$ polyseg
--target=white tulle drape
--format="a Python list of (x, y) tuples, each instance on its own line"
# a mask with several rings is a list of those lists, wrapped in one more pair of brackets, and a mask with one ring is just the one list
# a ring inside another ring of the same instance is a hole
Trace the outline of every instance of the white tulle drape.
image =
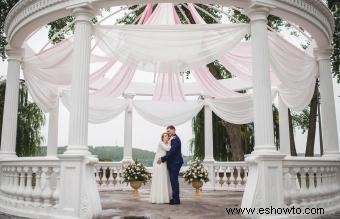
[[(59, 96), (59, 92), (62, 90), (69, 90), (72, 82), (73, 58), (73, 43), (72, 39), (67, 39), (40, 53), (34, 53), (30, 47), (26, 45), (25, 48), (26, 54), (22, 66), (24, 76), (31, 96), (34, 101), (43, 111), (48, 112), (58, 106)], [(102, 67), (100, 68), (93, 73), (93, 78), (90, 77), (90, 81), (94, 82), (98, 80), (99, 77), (106, 73), (115, 62), (111, 57), (105, 56), (91, 55), (91, 63), (107, 63)]]
[(206, 103), (214, 113), (225, 121), (236, 124), (244, 124), (252, 122), (254, 117), (253, 108), (253, 102), (251, 96), (247, 96), (243, 98), (234, 98), (212, 99), (208, 99), (207, 98)]
[(175, 104), (171, 101), (148, 101), (136, 100), (132, 102), (135, 109), (143, 118), (152, 123), (157, 125), (164, 126), (171, 124), (175, 125), (179, 125), (184, 123), (190, 120), (202, 109), (204, 105), (204, 101), (196, 101), (176, 102)]
[(249, 30), (249, 24), (212, 24), (210, 25), (145, 25), (123, 26), (98, 26), (94, 28), (95, 35), (98, 46), (106, 53), (114, 57), (118, 60), (131, 66), (136, 66), (137, 69), (142, 70), (162, 73), (163, 72), (178, 72), (190, 69), (192, 67), (214, 61), (224, 54), (229, 49), (237, 45)]
[(271, 69), (279, 81), (277, 88), (283, 101), (289, 108), (300, 111), (309, 105), (313, 95), (317, 74), (317, 64), (315, 58), (309, 56), (308, 54), (297, 48), (287, 41), (275, 33), (269, 32), (270, 58)]
[[(241, 42), (244, 37), (249, 32), (250, 24), (205, 24), (192, 4), (187, 5), (197, 25), (181, 25), (172, 3), (158, 4), (152, 14), (152, 4), (148, 4), (138, 25), (116, 25), (104, 26), (98, 25), (94, 27), (95, 43), (105, 55), (101, 56), (92, 54), (91, 63), (101, 64), (89, 76), (91, 92), (89, 103), (89, 122), (94, 123), (108, 122), (125, 110), (129, 104), (127, 100), (117, 98), (127, 90), (137, 69), (155, 72), (159, 74), (154, 92), (153, 101), (134, 100), (132, 104), (136, 111), (147, 120), (158, 125), (181, 124), (191, 119), (207, 104), (220, 117), (227, 121), (238, 124), (247, 123), (253, 121), (253, 101), (251, 95), (238, 93), (230, 90), (213, 77), (205, 65), (218, 59), (235, 77), (240, 78), (248, 83), (252, 81), (252, 70), (251, 41)], [(56, 107), (62, 92), (62, 100), (67, 108), (69, 104), (69, 90), (72, 82), (73, 58), (73, 44), (72, 39), (68, 39), (42, 52), (35, 54), (28, 46), (22, 67), (27, 86), (33, 99), (46, 113)], [(301, 110), (309, 104), (313, 94), (317, 70), (315, 58), (294, 46), (275, 33), (268, 31), (269, 41), (271, 81), (273, 87), (277, 89), (285, 104), (290, 108), (297, 110)], [(178, 72), (190, 69), (202, 91), (202, 95), (213, 97), (197, 101), (185, 101), (182, 85), (178, 77)], [(105, 78), (117, 62), (123, 64), (111, 78)]]
[[(96, 124), (103, 123), (107, 122), (113, 119), (120, 114), (125, 110), (126, 110), (129, 105), (129, 101), (125, 99), (114, 98), (106, 96), (90, 95), (89, 96), (89, 122), (92, 123)], [(63, 103), (67, 109), (70, 109), (70, 93), (65, 91), (61, 97), (62, 104)]]
[[(290, 108), (299, 111), (307, 107), (310, 102), (314, 92), (317, 70), (315, 58), (302, 51), (287, 41), (277, 34), (278, 33), (268, 32), (269, 44), (269, 50), (271, 81), (272, 86), (276, 88), (280, 94), (284, 103)], [(243, 42), (238, 45), (227, 52), (219, 61), (234, 75), (246, 81), (252, 81), (252, 67), (251, 46), (251, 42)]]

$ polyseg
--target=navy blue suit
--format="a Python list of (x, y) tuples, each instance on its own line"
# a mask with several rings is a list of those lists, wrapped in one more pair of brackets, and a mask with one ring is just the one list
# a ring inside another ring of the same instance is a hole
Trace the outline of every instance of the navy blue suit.
[(180, 169), (183, 163), (183, 160), (181, 150), (181, 142), (180, 138), (176, 135), (173, 136), (175, 137), (171, 142), (171, 150), (167, 151), (165, 156), (161, 157), (161, 161), (163, 162), (167, 161), (167, 167), (169, 171), (171, 185), (172, 189), (172, 193), (173, 199), (176, 202), (180, 200), (179, 197), (179, 184), (178, 177)]

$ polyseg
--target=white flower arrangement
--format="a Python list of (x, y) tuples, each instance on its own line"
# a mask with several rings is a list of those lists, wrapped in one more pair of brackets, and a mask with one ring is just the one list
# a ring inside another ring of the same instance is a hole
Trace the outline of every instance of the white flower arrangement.
[(201, 160), (200, 160), (196, 158), (195, 160), (189, 161), (190, 166), (188, 168), (183, 174), (184, 179), (189, 183), (196, 181), (208, 182), (209, 180), (208, 176), (208, 172), (206, 168), (204, 166)]
[(132, 181), (142, 181), (144, 184), (151, 179), (151, 173), (148, 172), (144, 165), (137, 161), (132, 162), (134, 163), (129, 164), (123, 168), (122, 177), (124, 182), (128, 183)]

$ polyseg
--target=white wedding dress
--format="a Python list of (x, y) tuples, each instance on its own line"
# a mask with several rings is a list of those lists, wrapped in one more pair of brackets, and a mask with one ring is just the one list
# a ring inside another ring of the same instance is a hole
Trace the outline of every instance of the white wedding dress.
[(151, 189), (150, 196), (150, 202), (153, 203), (160, 204), (165, 203), (169, 203), (170, 199), (171, 188), (170, 185), (170, 180), (166, 162), (160, 164), (156, 164), (158, 159), (166, 154), (166, 151), (169, 151), (171, 146), (162, 142), (160, 142), (158, 146), (156, 154), (154, 159), (152, 173)]

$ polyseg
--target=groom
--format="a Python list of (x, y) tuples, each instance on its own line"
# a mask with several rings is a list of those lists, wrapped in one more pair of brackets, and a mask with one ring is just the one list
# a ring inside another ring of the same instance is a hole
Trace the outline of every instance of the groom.
[(183, 163), (183, 160), (181, 152), (181, 143), (180, 138), (176, 135), (176, 131), (175, 126), (171, 125), (166, 128), (167, 132), (171, 138), (171, 150), (167, 151), (165, 156), (159, 158), (157, 163), (159, 164), (163, 162), (167, 161), (167, 167), (169, 172), (171, 185), (172, 189), (172, 199), (171, 199), (169, 204), (171, 205), (180, 204), (179, 191), (179, 184), (178, 177), (180, 169)]

